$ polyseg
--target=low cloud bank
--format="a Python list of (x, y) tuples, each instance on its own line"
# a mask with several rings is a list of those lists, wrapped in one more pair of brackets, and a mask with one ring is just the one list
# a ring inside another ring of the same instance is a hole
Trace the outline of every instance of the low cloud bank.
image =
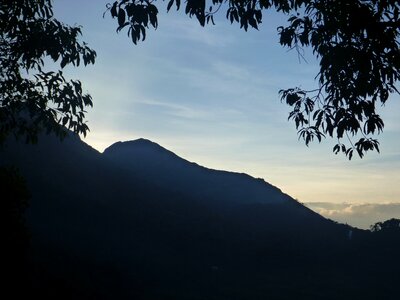
[(364, 229), (369, 229), (371, 224), (393, 218), (400, 218), (400, 203), (342, 203), (320, 202), (307, 202), (309, 203), (304, 203), (306, 206), (327, 218), (334, 220), (341, 223), (346, 223), (352, 226)]

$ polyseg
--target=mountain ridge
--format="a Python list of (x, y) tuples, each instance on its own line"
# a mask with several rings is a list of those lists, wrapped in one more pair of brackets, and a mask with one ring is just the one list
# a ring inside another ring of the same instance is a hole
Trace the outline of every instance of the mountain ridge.
[[(157, 184), (165, 187), (178, 184), (183, 187), (183, 190), (187, 193), (193, 193), (194, 190), (202, 189), (202, 196), (207, 197), (220, 197), (220, 193), (228, 192), (230, 189), (237, 190), (231, 193), (231, 199), (237, 199), (242, 191), (237, 189), (237, 185), (246, 184), (247, 191), (253, 191), (252, 199), (257, 199), (257, 202), (267, 202), (262, 195), (262, 189), (269, 190), (267, 192), (274, 195), (283, 194), (281, 190), (259, 178), (257, 179), (248, 174), (208, 168), (187, 160), (164, 148), (158, 144), (146, 139), (139, 139), (137, 140), (113, 143), (110, 147), (106, 148), (102, 155), (106, 156), (110, 160), (118, 164), (122, 167), (133, 170), (141, 174), (142, 177), (150, 179), (159, 176)], [(283, 197), (276, 197), (271, 202), (284, 201)], [(293, 199), (289, 196), (284, 194), (289, 199)], [(209, 190), (213, 185), (213, 191)], [(153, 171), (157, 168), (157, 172)]]
[[(136, 146), (120, 153), (123, 143), (105, 156), (76, 138), (60, 141), (51, 136), (44, 136), (36, 146), (13, 142), (1, 150), (0, 165), (13, 164), (19, 168), (32, 192), (32, 197), (26, 216), (28, 228), (32, 237), (30, 254), (35, 286), (44, 287), (37, 294), (42, 294), (47, 288), (55, 285), (53, 299), (74, 287), (80, 287), (71, 299), (87, 299), (81, 291), (93, 293), (92, 299), (223, 299), (260, 299), (267, 295), (272, 299), (292, 299), (301, 290), (305, 300), (324, 293), (331, 282), (339, 283), (340, 290), (332, 289), (332, 299), (342, 298), (343, 290), (353, 294), (358, 288), (341, 282), (358, 284), (355, 275), (374, 282), (379, 273), (359, 272), (359, 263), (371, 258), (371, 253), (364, 252), (366, 232), (324, 218), (264, 181), (234, 173), (209, 169), (194, 164), (162, 150), (155, 143), (144, 140), (135, 143), (155, 147), (157, 155), (134, 156), (132, 152), (140, 153)], [(374, 259), (372, 266), (382, 265), (378, 257)], [(56, 283), (49, 278), (59, 278), (63, 284)], [(351, 243), (348, 237), (349, 229), (353, 231)], [(330, 271), (325, 273), (318, 266)]]

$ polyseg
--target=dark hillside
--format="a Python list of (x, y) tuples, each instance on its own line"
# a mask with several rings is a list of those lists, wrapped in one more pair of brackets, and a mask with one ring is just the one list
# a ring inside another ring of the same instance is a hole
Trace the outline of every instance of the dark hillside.
[(124, 142), (118, 142), (112, 145), (105, 150), (103, 155), (108, 159), (118, 164), (122, 167), (128, 169), (158, 185), (173, 190), (177, 190), (198, 198), (205, 202), (214, 202), (218, 205), (222, 204), (225, 206), (240, 203), (265, 203), (276, 204), (290, 201), (293, 199), (285, 195), (277, 188), (267, 183), (261, 179), (256, 179), (246, 174), (214, 170), (203, 167), (181, 158), (157, 144), (148, 140), (142, 139), (132, 141)]
[[(381, 257), (376, 247), (370, 245), (370, 234), (328, 220), (306, 208), (268, 183), (243, 174), (211, 170), (182, 159), (157, 144), (144, 140), (115, 144), (101, 154), (73, 136), (61, 142), (46, 135), (38, 145), (28, 145), (11, 142), (1, 151), (0, 161), (2, 165), (14, 164), (25, 178), (32, 195), (26, 217), (31, 238), (29, 270), (30, 277), (21, 293), (39, 295), (43, 298), (70, 299), (301, 299), (375, 299), (382, 294), (386, 300), (398, 290), (393, 283), (396, 279), (399, 263), (393, 252), (387, 251), (392, 257)], [(353, 229), (353, 238), (349, 240), (348, 231)], [(382, 278), (381, 273), (389, 274), (387, 278)]]

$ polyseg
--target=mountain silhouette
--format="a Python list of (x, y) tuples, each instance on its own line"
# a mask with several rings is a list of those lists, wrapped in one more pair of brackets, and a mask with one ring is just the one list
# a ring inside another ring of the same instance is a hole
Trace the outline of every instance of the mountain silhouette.
[[(351, 299), (360, 295), (365, 299), (394, 294), (391, 288), (364, 289), (361, 282), (373, 282), (383, 285), (378, 273), (366, 272), (372, 266), (380, 271), (388, 258), (373, 257), (366, 249), (368, 233), (324, 218), (307, 208), (262, 179), (257, 179), (245, 174), (209, 169), (183, 159), (153, 142), (144, 139), (115, 143), (101, 153), (82, 142), (78, 136), (72, 134), (62, 142), (52, 136), (41, 136), (37, 145), (30, 145), (10, 140), (1, 150), (0, 165), (15, 165), (25, 178), (32, 195), (25, 219), (31, 236), (30, 256), (31, 274), (30, 291), (46, 298), (83, 299), (263, 299), (267, 296), (271, 299), (304, 299), (317, 298), (331, 288), (328, 299)], [(351, 229), (352, 241), (348, 240)]]
[(246, 174), (214, 170), (203, 167), (181, 158), (170, 151), (153, 142), (143, 139), (139, 139), (134, 141), (122, 142), (118, 142), (105, 149), (103, 155), (125, 169), (130, 170), (138, 174), (143, 178), (150, 180), (160, 186), (201, 198), (205, 201), (223, 205), (259, 203), (272, 204), (280, 204), (292, 201), (292, 198), (284, 194), (277, 188), (267, 183), (261, 179), (256, 179)]

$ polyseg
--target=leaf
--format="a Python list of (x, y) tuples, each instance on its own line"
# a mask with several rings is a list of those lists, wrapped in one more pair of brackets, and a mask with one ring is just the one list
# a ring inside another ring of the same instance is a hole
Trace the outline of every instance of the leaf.
[(234, 18), (236, 22), (239, 22), (239, 18), (238, 11), (237, 10), (233, 10), (233, 12), (232, 13)]
[(118, 23), (120, 27), (123, 27), (125, 23), (126, 15), (125, 10), (120, 8), (118, 14)]
[(111, 15), (114, 19), (114, 17), (117, 17), (117, 6), (118, 2), (116, 1), (115, 1), (111, 8), (110, 13), (111, 11)]
[(291, 106), (292, 106), (296, 103), (301, 99), (299, 95), (295, 93), (290, 93), (292, 94), (288, 94), (286, 98), (286, 103)]
[(170, 0), (168, 3), (167, 7), (167, 11), (168, 13), (171, 8), (174, 2), (174, 0)]
[(142, 41), (144, 41), (146, 37), (146, 30), (144, 26), (140, 26), (140, 29), (142, 33)]
[(353, 155), (353, 150), (352, 149), (348, 152), (348, 156), (349, 160), (351, 160)]
[(138, 38), (137, 28), (136, 30), (136, 25), (132, 26), (131, 27), (131, 39), (132, 41), (136, 46)]
[(339, 153), (340, 149), (340, 145), (338, 144), (336, 144), (333, 149), (334, 154), (338, 155), (337, 154)]
[(68, 59), (65, 57), (63, 57), (60, 64), (61, 68), (64, 68), (68, 62)]
[(151, 25), (156, 29), (157, 29), (158, 25), (158, 23), (157, 16), (153, 14), (150, 14), (149, 17)]

